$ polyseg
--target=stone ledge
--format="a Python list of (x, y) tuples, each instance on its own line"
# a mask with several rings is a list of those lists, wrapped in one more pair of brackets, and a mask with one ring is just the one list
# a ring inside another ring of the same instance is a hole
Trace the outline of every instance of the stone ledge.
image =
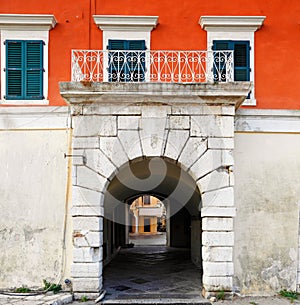
[(96, 82), (94, 83), (70, 82), (60, 82), (60, 93), (65, 100), (70, 104), (77, 104), (98, 103), (102, 102), (115, 104), (152, 103), (156, 103), (160, 104), (165, 103), (170, 104), (185, 103), (231, 105), (235, 105), (237, 109), (247, 96), (252, 86), (250, 82), (210, 83), (137, 83)]

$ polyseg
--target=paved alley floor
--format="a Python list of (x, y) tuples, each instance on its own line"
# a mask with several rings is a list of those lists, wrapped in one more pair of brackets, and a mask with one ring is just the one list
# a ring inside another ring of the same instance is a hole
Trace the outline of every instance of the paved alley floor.
[(112, 263), (107, 266), (104, 270), (104, 288), (107, 292), (104, 301), (110, 300), (159, 299), (188, 299), (198, 301), (203, 299), (201, 295), (201, 279), (202, 271), (193, 264), (190, 259), (190, 253), (187, 249), (173, 248), (162, 246), (145, 246), (136, 246), (133, 248), (122, 249)]

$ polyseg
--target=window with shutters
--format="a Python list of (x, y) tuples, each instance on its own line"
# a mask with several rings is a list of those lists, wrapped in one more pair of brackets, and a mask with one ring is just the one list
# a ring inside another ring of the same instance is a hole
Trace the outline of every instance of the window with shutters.
[[(244, 101), (243, 105), (254, 106), (256, 105), (255, 92), (255, 56), (254, 58), (255, 50), (255, 32), (261, 28), (266, 17), (264, 16), (218, 16), (214, 15), (210, 16), (201, 16), (199, 20), (200, 25), (207, 33), (207, 50), (234, 50), (234, 64), (235, 68), (234, 73), (234, 81), (250, 81), (252, 84), (252, 88), (247, 99)], [(221, 58), (215, 58), (214, 65), (218, 60), (221, 68), (223, 68), (221, 63), (222, 55), (220, 55)]]
[(111, 82), (140, 82), (145, 81), (145, 74), (146, 70), (145, 59), (145, 54), (146, 46), (144, 40), (121, 40), (109, 39), (108, 42), (109, 57), (108, 60), (108, 80)]
[(43, 48), (44, 44), (43, 41), (36, 40), (5, 40), (6, 56), (6, 64), (5, 68), (6, 78), (6, 89), (5, 100), (39, 100), (43, 99), (43, 75), (44, 71), (43, 64)]
[[(226, 41), (222, 41), (215, 40), (213, 43), (213, 50), (218, 51), (234, 50), (234, 81), (250, 81), (250, 46), (249, 41), (232, 41), (230, 40)], [(226, 53), (219, 52), (215, 55), (214, 62), (214, 67), (219, 69), (219, 71), (224, 71), (224, 75), (226, 72), (226, 68), (224, 64), (227, 61), (221, 57), (227, 56)], [(222, 76), (221, 80), (215, 79), (217, 81), (222, 81), (223, 77)]]
[(46, 14), (0, 14), (0, 39), (1, 65), (0, 77), (1, 81), (0, 92), (0, 104), (11, 105), (49, 105), (48, 86), (48, 75), (49, 35), (49, 31), (54, 28), (57, 22), (54, 15)]

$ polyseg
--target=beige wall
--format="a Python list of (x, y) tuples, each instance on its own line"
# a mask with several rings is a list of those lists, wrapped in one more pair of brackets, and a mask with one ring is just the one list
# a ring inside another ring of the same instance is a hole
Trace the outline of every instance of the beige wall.
[(42, 286), (42, 280), (46, 279), (52, 282), (59, 282), (62, 268), (70, 264), (63, 259), (63, 244), (68, 248), (71, 233), (67, 233), (68, 239), (63, 243), (66, 203), (67, 175), (68, 159), (64, 159), (64, 153), (68, 153), (68, 130), (31, 130), (14, 130), (0, 131), (0, 170), (1, 174), (0, 183), (0, 206), (1, 210), (0, 233), (0, 264), (1, 268), (0, 277), (0, 288), (18, 287), (22, 285), (35, 286)]
[(235, 276), (234, 281), (236, 286), (240, 287), (242, 293), (266, 293), (284, 288), (296, 290), (296, 280), (298, 253), (298, 221), (300, 197), (300, 134), (276, 133), (235, 133), (235, 202), (237, 209), (237, 215), (235, 219), (235, 243), (234, 254)]

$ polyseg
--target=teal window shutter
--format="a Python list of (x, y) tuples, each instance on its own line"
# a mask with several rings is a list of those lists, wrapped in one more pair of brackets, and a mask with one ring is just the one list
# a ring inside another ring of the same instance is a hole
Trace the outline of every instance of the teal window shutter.
[[(224, 41), (220, 41), (216, 40), (218, 41), (213, 41), (213, 50), (217, 51), (228, 50), (233, 50), (234, 52), (234, 81), (249, 81), (250, 79), (250, 45), (249, 41), (230, 41), (232, 40)], [(215, 56), (215, 60), (216, 62), (216, 58)], [(221, 56), (223, 55), (218, 55)], [(223, 69), (225, 68), (224, 66)]]
[[(146, 50), (145, 40), (108, 40), (108, 50), (110, 50), (109, 55), (109, 65), (108, 69), (109, 73), (109, 81), (116, 82), (127, 82), (129, 81), (134, 82), (145, 81), (145, 53), (140, 51)], [(133, 51), (131, 52), (121, 52), (123, 51)]]
[(25, 90), (27, 99), (43, 99), (43, 43), (40, 41), (29, 41), (25, 44), (26, 48), (26, 71), (25, 80), (26, 86)]
[(6, 74), (6, 99), (22, 99), (22, 89), (23, 63), (23, 47), (22, 42), (18, 41), (6, 41), (6, 70), (5, 68)]
[(5, 42), (6, 46), (6, 94), (5, 98), (8, 100), (22, 99), (27, 100), (38, 100), (43, 99), (43, 74), (44, 70), (43, 65), (43, 41), (8, 40)]

